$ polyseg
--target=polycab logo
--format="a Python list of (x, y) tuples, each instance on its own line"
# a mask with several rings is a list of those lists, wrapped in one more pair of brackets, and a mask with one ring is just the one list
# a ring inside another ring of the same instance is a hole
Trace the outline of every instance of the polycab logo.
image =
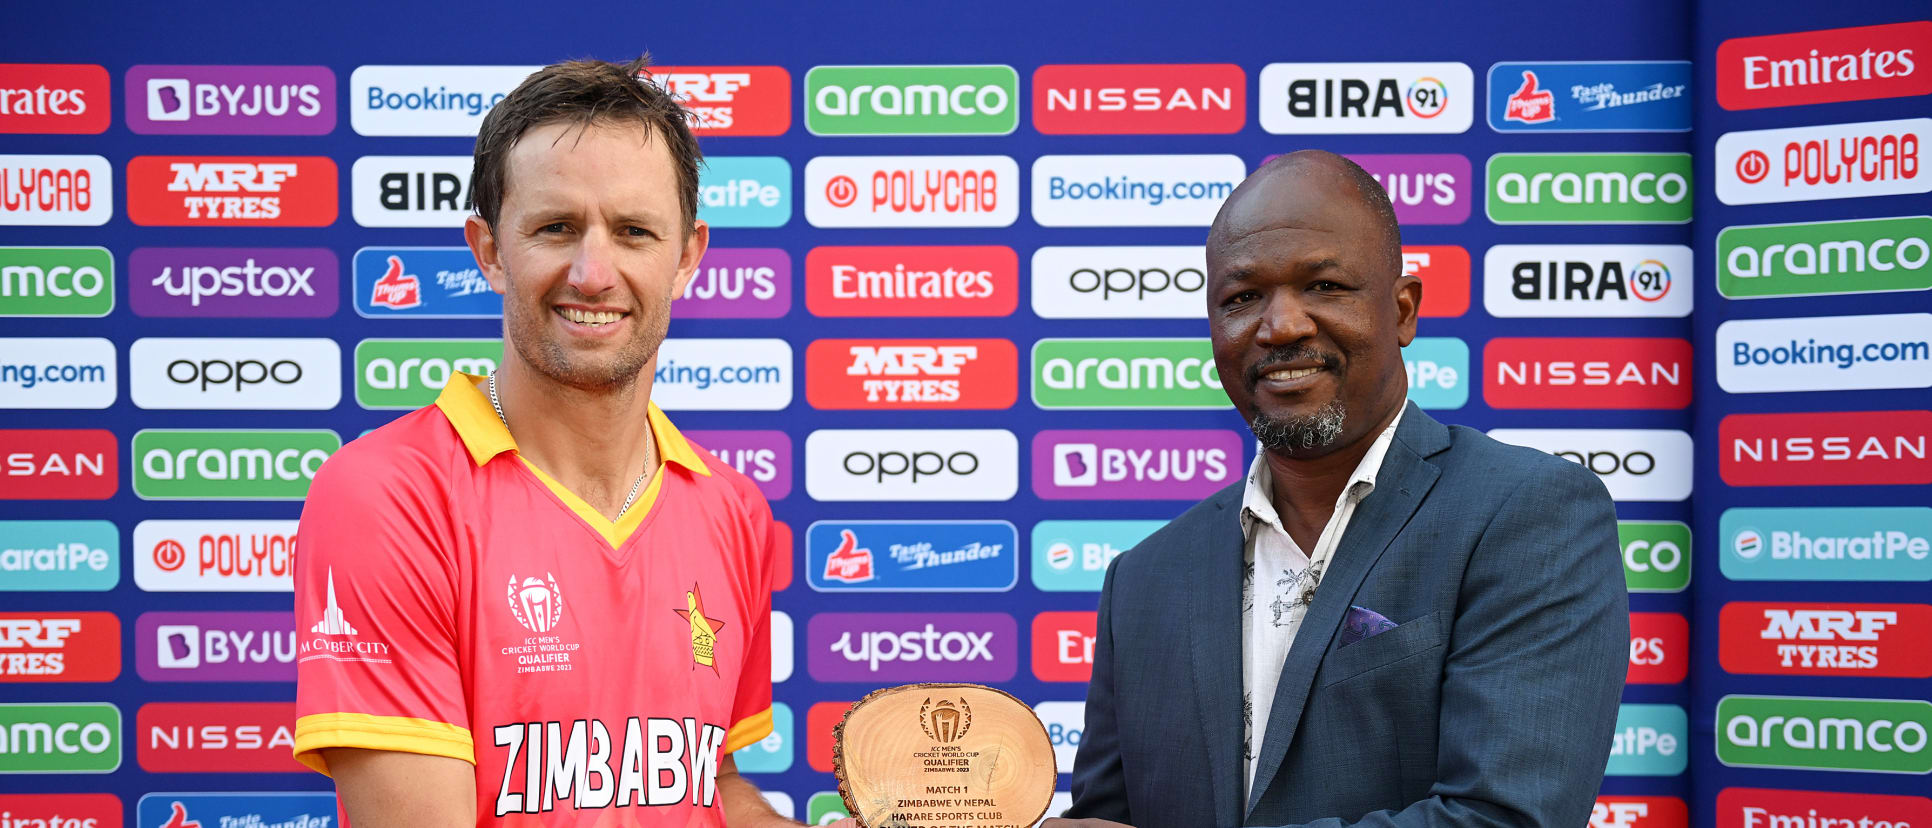
[(31, 704), (0, 703), (0, 730), (9, 734), (8, 750), (0, 752), (0, 773), (111, 773), (120, 766), (122, 755), (122, 721), (119, 708), (110, 702), (85, 702), (64, 704)]
[(143, 248), (135, 249), (130, 258), (129, 294), (136, 316), (174, 318), (201, 317), (236, 318), (323, 318), (334, 315), (338, 307), (339, 261), (330, 248)]
[(342, 445), (337, 434), (329, 430), (251, 430), (247, 431), (142, 429), (133, 436), (131, 455), (135, 462), (132, 487), (139, 498), (151, 500), (299, 500), (305, 496), (310, 482), (322, 463)]
[(733, 157), (708, 156), (700, 173), (697, 218), (706, 222), (713, 228), (728, 227), (766, 228), (783, 226), (790, 220), (792, 209), (792, 179), (790, 162), (782, 157)]
[(1682, 409), (1690, 405), (1692, 348), (1688, 340), (1672, 338), (1520, 338), (1498, 337), (1484, 347), (1485, 374), (1484, 399), (1493, 408), (1560, 409)]
[(1715, 335), (1718, 385), (1729, 393), (1854, 390), (1932, 387), (1932, 344), (1927, 335), (1932, 329), (1932, 313), (1732, 320), (1719, 324)]
[(12, 824), (21, 828), (122, 828), (123, 802), (114, 794), (0, 794), (0, 813), (5, 813)]
[[(1050, 701), (1036, 704), (1033, 710), (1047, 730), (1050, 743), (1053, 747), (1058, 773), (1071, 773), (1084, 732), (1085, 716), (1085, 702)], [(1048, 816), (1060, 815), (1070, 803), (1060, 801), (1064, 794), (1056, 793), (1054, 804), (1049, 808)]]
[(1906, 119), (1734, 132), (1718, 137), (1714, 154), (1717, 198), (1729, 205), (1777, 203), (1932, 192), (1932, 175), (1923, 174), (1925, 144), (1932, 139), (1932, 118)]
[(1691, 79), (1690, 61), (1597, 61), (1593, 62), (1497, 63), (1488, 72), (1488, 123), (1497, 132), (1685, 132), (1691, 129), (1692, 99), (1687, 95)]
[(432, 403), (455, 372), (484, 377), (494, 370), (504, 351), (501, 340), (468, 339), (368, 339), (358, 342), (355, 351), (357, 404), (366, 409), (416, 409)]
[(1932, 411), (1907, 410), (1726, 415), (1720, 422), (1719, 474), (1729, 486), (1916, 485), (1932, 484), (1932, 458), (1927, 455), (1927, 436), (1932, 433)]
[(1692, 312), (1692, 248), (1682, 245), (1496, 245), (1486, 250), (1484, 258), (1484, 303), (1489, 313), (1495, 317), (1682, 318)]
[(47, 682), (107, 682), (115, 680), (121, 673), (121, 627), (117, 616), (110, 612), (0, 612), (0, 683)]
[(315, 338), (205, 339), (140, 338), (129, 349), (130, 396), (140, 409), (328, 410), (336, 406), (341, 397), (340, 350), (334, 339)]
[(1475, 91), (1472, 69), (1462, 62), (1401, 63), (1276, 63), (1265, 66), (1260, 75), (1260, 122), (1265, 131), (1275, 134), (1364, 134), (1463, 133), (1473, 122)]
[(1688, 725), (1686, 711), (1678, 705), (1664, 704), (1626, 704), (1619, 708), (1606, 775), (1615, 776), (1673, 776), (1683, 773), (1688, 763)]
[(1231, 430), (1046, 430), (1035, 435), (1031, 449), (1032, 486), (1036, 496), (1050, 500), (1198, 500), (1229, 484), (1243, 471), (1243, 439)]
[(137, 828), (195, 828), (199, 826), (230, 828), (257, 826), (264, 828), (339, 828), (336, 795), (331, 792), (215, 793), (145, 793), (137, 803)]
[(104, 157), (96, 155), (0, 155), (0, 226), (101, 226), (113, 215), (113, 167)]
[(921, 681), (1001, 682), (1011, 680), (1017, 672), (1018, 629), (1013, 616), (1003, 613), (920, 613), (895, 614), (877, 613), (818, 613), (807, 622), (808, 671), (814, 680), (824, 682), (899, 683)]
[(1487, 434), (1498, 441), (1534, 448), (1582, 465), (1597, 475), (1615, 501), (1682, 501), (1691, 494), (1693, 445), (1690, 434), (1679, 430), (1624, 429), (1493, 429)]
[(815, 227), (1010, 227), (1018, 215), (1019, 170), (1015, 161), (1009, 156), (823, 156), (810, 159), (805, 168), (806, 219)]
[(130, 67), (124, 85), (129, 130), (138, 134), (246, 135), (323, 135), (332, 132), (336, 124), (336, 86), (334, 73), (326, 66), (211, 66), (141, 65)]
[(1718, 291), (1728, 298), (1741, 299), (1790, 296), (1925, 290), (1932, 287), (1932, 215), (1870, 219), (1727, 227), (1717, 236)]
[(1208, 226), (1222, 202), (1247, 175), (1245, 163), (1236, 155), (1049, 155), (1036, 158), (1032, 168), (1032, 213), (1035, 223), (1049, 227), (1151, 226)]
[(1202, 246), (1177, 246), (1043, 247), (1035, 251), (1031, 261), (1031, 306), (1037, 317), (1055, 319), (1156, 318), (1206, 318), (1205, 255)]
[(1096, 592), (1101, 589), (1107, 567), (1121, 553), (1133, 547), (1164, 525), (1164, 521), (1142, 520), (1049, 520), (1036, 523), (1031, 531), (1032, 562), (1032, 580), (1037, 589), (1049, 592)]
[(0, 577), (0, 592), (109, 591), (120, 581), (119, 531), (112, 522), (106, 521), (0, 521)]
[(1446, 318), (1462, 316), (1469, 307), (1471, 276), (1471, 261), (1467, 249), (1456, 245), (1403, 245), (1402, 250), (1404, 274), (1418, 278), (1426, 287), (1419, 312), (1420, 317)]
[(1719, 538), (1721, 571), (1731, 580), (1848, 581), (1932, 581), (1932, 507), (1894, 507), (1890, 508), (1801, 508), (1727, 509), (1721, 514)]
[[(721, 462), (732, 467), (752, 480), (767, 500), (780, 500), (788, 496), (792, 488), (793, 446), (790, 436), (783, 431), (771, 430), (724, 431), (693, 431), (682, 432), (689, 441), (707, 451)], [(789, 563), (791, 550), (787, 544), (782, 557)]]
[(118, 491), (118, 444), (112, 432), (100, 429), (0, 429), (0, 461), (4, 461), (4, 468), (0, 470), (0, 500), (106, 500)]
[(1017, 529), (1006, 521), (818, 521), (807, 528), (807, 583), (818, 592), (1003, 592), (1011, 589), (1018, 580)]
[(1458, 410), (1468, 402), (1470, 356), (1467, 344), (1462, 339), (1451, 337), (1416, 337), (1402, 352), (1408, 384), (1408, 398), (1420, 408), (1435, 410)]
[[(105, 409), (113, 404), (117, 396), (118, 362), (114, 344), (106, 338), (0, 337), (0, 409)], [(54, 354), (60, 362), (42, 364)]]
[(823, 410), (857, 409), (864, 410), (1010, 409), (1017, 397), (1017, 352), (1010, 339), (888, 340), (826, 339), (810, 343), (805, 360), (807, 398), (812, 407)]
[(1690, 658), (1688, 620), (1680, 613), (1633, 612), (1630, 616), (1630, 638), (1627, 682), (1633, 684), (1675, 684), (1686, 678)]
[(1399, 222), (1404, 225), (1419, 224), (1462, 224), (1468, 219), (1473, 201), (1473, 171), (1468, 157), (1457, 154), (1348, 155), (1387, 190)]
[(501, 318), (503, 298), (493, 290), (467, 247), (363, 247), (353, 257), (353, 294), (356, 313), (365, 318), (415, 317), (420, 318)]
[(664, 410), (742, 410), (771, 411), (784, 410), (793, 398), (793, 354), (790, 343), (781, 339), (706, 339), (668, 339), (660, 345), (653, 383), (652, 399)]
[(1720, 611), (1720, 662), (1726, 672), (1738, 674), (1848, 676), (1932, 678), (1932, 650), (1923, 645), (1932, 630), (1932, 606), (1917, 604), (1802, 603), (1729, 602)]
[(132, 557), (137, 585), (146, 592), (291, 592), (297, 537), (297, 520), (144, 520), (134, 528)]
[(791, 75), (780, 66), (651, 66), (642, 73), (681, 102), (690, 116), (690, 130), (700, 137), (723, 136), (779, 136), (788, 130), (791, 117)]
[(806, 486), (812, 499), (823, 501), (1003, 501), (1011, 499), (1018, 487), (1018, 440), (1009, 430), (956, 430), (819, 430), (811, 433), (806, 440)]
[(101, 247), (0, 247), (0, 317), (100, 317), (108, 315), (115, 305), (114, 261), (110, 251)]
[(473, 212), (472, 191), (469, 180), (474, 161), (471, 156), (362, 156), (353, 163), (351, 172), (352, 208), (355, 222), (362, 227), (413, 227), (460, 228)]
[(1032, 394), (1035, 405), (1042, 408), (1214, 409), (1231, 407), (1220, 381), (1209, 340), (1201, 339), (1043, 339), (1036, 342), (1032, 351)]
[(1627, 589), (1632, 593), (1653, 592), (1678, 592), (1687, 587), (1691, 576), (1690, 560), (1692, 543), (1689, 525), (1676, 521), (1618, 521), (1618, 535)]
[(296, 717), (294, 703), (221, 702), (217, 703), (148, 703), (136, 712), (137, 762), (150, 773), (215, 772), (242, 773), (279, 772), (305, 772), (309, 770), (293, 759), (293, 727)]
[(365, 136), (424, 136), (475, 137), (488, 111), (540, 66), (422, 66), (366, 65), (355, 68), (350, 77), (351, 125), (357, 134)]
[(1534, 154), (1504, 153), (1491, 156), (1486, 167), (1487, 186), (1486, 211), (1491, 221), (1500, 224), (1587, 224), (1686, 223), (1691, 219), (1693, 170), (1689, 153), (1606, 153)]
[(1109, 65), (1043, 65), (1032, 76), (1032, 110), (1035, 129), (1044, 134), (1228, 134), (1238, 132), (1246, 122), (1246, 76), (1241, 67), (1233, 64), (1117, 64)]
[(1921, 700), (1863, 699), (1732, 695), (1721, 698), (1716, 709), (1716, 756), (1726, 766), (1789, 768), (1921, 774), (1932, 772), (1932, 751), (1927, 751), (1928, 731), (1932, 731), (1932, 702)]
[(1932, 73), (1917, 72), (1917, 63), (1932, 51), (1932, 21), (1919, 21), (1728, 39), (1717, 48), (1717, 101), (1726, 111), (1925, 95), (1932, 92)]
[(325, 157), (211, 156), (138, 156), (128, 161), (128, 216), (136, 224), (146, 226), (293, 226), (316, 227), (332, 225), (337, 218), (337, 168), (334, 161)]
[(238, 681), (243, 682), (293, 682), (296, 678), (296, 625), (292, 612), (151, 612), (140, 615), (136, 625), (137, 671), (146, 682)]
[(1096, 612), (1042, 612), (1033, 619), (1031, 631), (1032, 668), (1036, 678), (1049, 682), (1088, 682), (1091, 676), (1097, 619)]
[(110, 80), (105, 67), (89, 64), (36, 64), (0, 63), (0, 134), (99, 134), (105, 131), (111, 119), (109, 100)]
[(792, 299), (792, 269), (790, 255), (782, 248), (707, 248), (692, 280), (670, 309), (673, 319), (700, 318), (774, 319), (782, 317), (790, 310)]
[(1907, 828), (1932, 822), (1932, 800), (1925, 797), (1861, 793), (1846, 793), (1800, 790), (1747, 788), (1724, 788), (1716, 796), (1715, 828), (1772, 828), (1776, 826), (1870, 826), (1874, 828)]
[(917, 136), (948, 135), (1005, 135), (1015, 131), (1019, 117), (1018, 75), (1012, 67), (1002, 65), (961, 65), (953, 66), (815, 66), (805, 77), (806, 125), (811, 134), (823, 136), (880, 135)]
[(1688, 828), (1687, 804), (1678, 797), (1660, 796), (1599, 795), (1595, 801), (1589, 821), (1589, 828)]
[(811, 314), (822, 317), (985, 317), (1010, 315), (1018, 304), (1018, 258), (1012, 248), (1001, 246), (946, 246), (852, 247), (829, 246), (813, 248), (806, 258), (806, 302)]

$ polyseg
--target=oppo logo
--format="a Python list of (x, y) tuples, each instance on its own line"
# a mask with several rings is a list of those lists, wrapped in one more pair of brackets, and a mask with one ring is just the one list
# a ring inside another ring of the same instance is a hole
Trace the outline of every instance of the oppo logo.
[(910, 481), (916, 484), (922, 475), (932, 477), (944, 473), (965, 476), (979, 471), (979, 458), (971, 452), (961, 451), (944, 454), (928, 451), (901, 452), (897, 451), (877, 452), (854, 451), (846, 454), (843, 460), (843, 467), (847, 474), (862, 476), (875, 476), (877, 481), (883, 483), (886, 478), (910, 475)]
[(1676, 430), (1621, 429), (1496, 429), (1488, 433), (1497, 440), (1538, 449), (1583, 466), (1597, 475), (1614, 499), (1621, 501), (1680, 501), (1690, 496), (1692, 441), (1688, 433)]
[(806, 442), (806, 480), (808, 493), (818, 501), (869, 500), (904, 501), (1003, 501), (1011, 498), (1018, 488), (1018, 445), (1013, 433), (1003, 430), (819, 430), (809, 435)]
[(1205, 256), (1200, 246), (1116, 246), (1108, 247), (1042, 247), (1032, 258), (1032, 307), (1041, 318), (1205, 318)]
[(332, 339), (189, 339), (145, 338), (136, 341), (129, 352), (131, 397), (139, 408), (152, 409), (326, 410), (335, 407), (340, 400), (340, 348)]

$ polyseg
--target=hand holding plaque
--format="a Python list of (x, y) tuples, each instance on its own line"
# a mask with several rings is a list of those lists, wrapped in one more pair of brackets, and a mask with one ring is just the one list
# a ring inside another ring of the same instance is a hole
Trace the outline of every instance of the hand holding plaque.
[(1057, 778), (1054, 753), (1047, 731), (1030, 708), (1006, 692), (976, 684), (914, 684), (875, 691), (856, 703), (835, 730), (834, 761), (839, 790), (849, 813), (868, 828), (1027, 828), (1039, 821), (1049, 807)]

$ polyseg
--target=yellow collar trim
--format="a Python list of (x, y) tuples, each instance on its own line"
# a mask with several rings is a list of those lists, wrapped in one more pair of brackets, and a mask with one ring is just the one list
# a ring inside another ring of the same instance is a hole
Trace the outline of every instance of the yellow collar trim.
[[(516, 450), (515, 441), (495, 412), (480, 384), (485, 378), (455, 371), (438, 397), (435, 404), (455, 428), (475, 463), (480, 466), (503, 452)], [(696, 474), (709, 476), (710, 472), (704, 460), (653, 401), (648, 408), (649, 422), (659, 456), (667, 463), (675, 463)]]

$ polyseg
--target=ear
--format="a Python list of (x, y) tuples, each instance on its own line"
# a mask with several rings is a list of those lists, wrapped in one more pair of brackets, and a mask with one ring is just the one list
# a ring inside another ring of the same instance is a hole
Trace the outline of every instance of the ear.
[(694, 277), (697, 269), (708, 247), (708, 224), (702, 220), (695, 220), (692, 229), (685, 236), (682, 247), (672, 296), (673, 300), (683, 296), (687, 286)]
[(465, 239), (476, 261), (494, 292), (504, 295), (506, 288), (505, 271), (499, 259), (500, 252), (492, 228), (482, 217), (473, 214), (467, 217), (464, 228)]
[(1394, 297), (1396, 303), (1398, 339), (1400, 346), (1407, 347), (1416, 338), (1419, 310), (1423, 294), (1423, 285), (1420, 279), (1405, 274), (1398, 277), (1395, 284)]

